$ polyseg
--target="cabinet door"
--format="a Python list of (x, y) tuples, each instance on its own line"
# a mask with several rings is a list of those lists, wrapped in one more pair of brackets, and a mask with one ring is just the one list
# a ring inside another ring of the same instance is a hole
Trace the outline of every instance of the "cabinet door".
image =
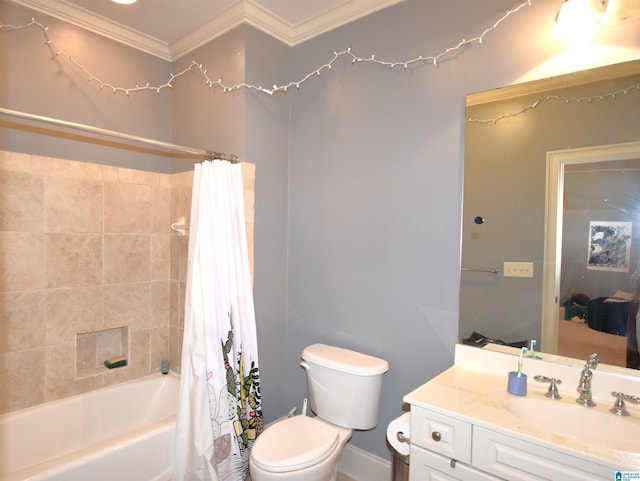
[(525, 441), (501, 434), (487, 429), (474, 426), (473, 445), (473, 466), (482, 470), (512, 481), (531, 481), (552, 480), (575, 481), (609, 481), (613, 480), (614, 468), (588, 461)]
[(409, 481), (495, 481), (499, 479), (492, 476), (481, 472), (463, 463), (453, 461), (443, 456), (418, 447), (412, 446), (410, 454), (409, 473)]
[(457, 419), (422, 408), (411, 406), (411, 443), (453, 459), (469, 464), (471, 463), (471, 424)]

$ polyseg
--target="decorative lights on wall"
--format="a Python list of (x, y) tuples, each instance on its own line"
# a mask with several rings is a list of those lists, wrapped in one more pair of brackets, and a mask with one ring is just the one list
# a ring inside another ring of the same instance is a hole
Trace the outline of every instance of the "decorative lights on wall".
[(437, 68), (439, 63), (447, 57), (474, 44), (482, 45), (486, 36), (498, 28), (502, 23), (525, 7), (532, 5), (532, 0), (525, 0), (523, 3), (508, 11), (497, 21), (491, 26), (487, 28), (479, 35), (469, 39), (463, 39), (455, 45), (447, 48), (438, 54), (425, 56), (421, 55), (412, 59), (396, 61), (388, 61), (377, 59), (374, 53), (368, 57), (362, 57), (354, 53), (351, 47), (341, 51), (333, 51), (333, 57), (329, 62), (314, 69), (299, 80), (291, 81), (282, 85), (273, 85), (271, 89), (246, 83), (231, 85), (224, 84), (222, 76), (215, 81), (209, 77), (207, 68), (202, 64), (193, 60), (190, 65), (183, 70), (175, 74), (171, 73), (168, 81), (160, 85), (136, 85), (132, 87), (120, 87), (104, 81), (93, 74), (73, 57), (58, 46), (50, 34), (48, 28), (32, 19), (29, 23), (17, 26), (0, 24), (0, 32), (5, 31), (13, 32), (31, 27), (35, 27), (41, 30), (45, 38), (45, 45), (49, 47), (55, 56), (64, 58), (77, 69), (82, 72), (90, 83), (97, 83), (101, 89), (111, 90), (114, 94), (123, 93), (128, 96), (134, 93), (146, 91), (155, 91), (159, 94), (162, 90), (172, 88), (174, 81), (192, 70), (197, 70), (202, 74), (205, 86), (209, 88), (221, 88), (224, 93), (242, 90), (252, 90), (269, 95), (276, 93), (285, 93), (292, 88), (299, 89), (305, 82), (319, 75), (324, 71), (331, 70), (335, 62), (342, 57), (348, 57), (353, 65), (361, 62), (375, 64), (392, 70), (398, 68), (406, 70), (416, 65), (430, 64)]
[(573, 103), (586, 103), (590, 104), (597, 101), (613, 100), (620, 96), (631, 94), (632, 92), (640, 93), (640, 84), (634, 84), (621, 89), (603, 94), (586, 97), (568, 97), (555, 95), (551, 95), (542, 97), (531, 104), (526, 106), (520, 110), (515, 112), (503, 114), (497, 117), (489, 119), (467, 118), (466, 123), (495, 124), (499, 121), (506, 119), (515, 117), (526, 113), (537, 108), (543, 103), (553, 101), (557, 101), (564, 102), (568, 104)]

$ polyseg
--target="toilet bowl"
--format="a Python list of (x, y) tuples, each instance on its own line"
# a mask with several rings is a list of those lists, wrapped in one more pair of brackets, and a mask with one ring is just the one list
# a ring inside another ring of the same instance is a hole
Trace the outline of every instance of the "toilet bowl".
[(299, 415), (277, 422), (264, 431), (260, 436), (261, 442), (254, 444), (250, 460), (250, 469), (252, 481), (335, 481), (338, 462), (343, 449), (352, 435), (352, 430), (332, 425), (316, 418)]
[(314, 344), (303, 349), (301, 365), (305, 370), (309, 395), (309, 404), (316, 417), (302, 415), (284, 419), (267, 427), (253, 444), (250, 460), (251, 481), (332, 481), (336, 479), (338, 461), (354, 429), (363, 430), (373, 429), (377, 425), (383, 374), (390, 368), (385, 360), (356, 352), (322, 344)]

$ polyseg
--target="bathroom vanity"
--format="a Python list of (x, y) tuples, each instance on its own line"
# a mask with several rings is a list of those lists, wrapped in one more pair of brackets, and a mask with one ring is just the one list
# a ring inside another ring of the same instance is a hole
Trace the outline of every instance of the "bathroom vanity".
[[(518, 357), (508, 353), (457, 344), (454, 365), (430, 381), (405, 396), (404, 401), (410, 405), (411, 415), (409, 481), (480, 480), (558, 480), (569, 481), (614, 480), (616, 471), (640, 471), (640, 406), (626, 402), (627, 417), (609, 412), (617, 400), (610, 394), (614, 391), (632, 395), (640, 395), (640, 378), (625, 373), (595, 369), (592, 374), (592, 392), (596, 407), (585, 407), (576, 402), (582, 367), (566, 362), (560, 357), (544, 355), (545, 359), (525, 358), (523, 372), (527, 374), (527, 395), (515, 396), (507, 392), (507, 372), (517, 370)], [(535, 374), (562, 381), (556, 385), (561, 399), (552, 399), (545, 396), (551, 384), (534, 381)]]

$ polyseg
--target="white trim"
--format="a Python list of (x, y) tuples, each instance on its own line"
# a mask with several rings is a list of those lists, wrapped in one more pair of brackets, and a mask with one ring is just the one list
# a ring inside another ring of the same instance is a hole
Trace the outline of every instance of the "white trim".
[(321, 35), (325, 33), (376, 12), (396, 4), (404, 2), (406, 0), (351, 0), (297, 24), (293, 27), (293, 31), (289, 36), (287, 44), (294, 46)]
[(356, 481), (389, 481), (391, 478), (391, 462), (365, 451), (350, 444), (347, 444), (344, 449), (338, 465), (338, 471), (348, 476)]
[(260, 5), (259, 0), (239, 0), (219, 14), (215, 18), (170, 44), (99, 15), (70, 3), (60, 0), (54, 3), (46, 0), (8, 0), (17, 4), (66, 22), (133, 48), (168, 61), (174, 61), (238, 26), (245, 23), (256, 28), (291, 47), (385, 8), (406, 1), (404, 0), (346, 0), (337, 6), (298, 23), (291, 24)]
[(14, 3), (44, 14), (112, 40), (143, 52), (160, 58), (164, 60), (171, 61), (169, 45), (165, 42), (153, 37), (69, 3), (62, 1), (51, 4), (38, 0), (8, 0)]
[(193, 31), (187, 34), (170, 45), (171, 59), (176, 60), (188, 54), (194, 50), (240, 25), (246, 23), (291, 46), (289, 39), (292, 31), (291, 26), (273, 14), (250, 0), (235, 3), (212, 19)]
[(466, 97), (466, 106), (469, 107), (486, 103), (513, 99), (521, 96), (538, 94), (542, 95), (552, 90), (569, 86), (575, 86), (587, 84), (598, 81), (614, 79), (638, 74), (638, 63), (634, 60), (618, 63), (542, 79), (519, 83), (483, 92), (471, 94)]

